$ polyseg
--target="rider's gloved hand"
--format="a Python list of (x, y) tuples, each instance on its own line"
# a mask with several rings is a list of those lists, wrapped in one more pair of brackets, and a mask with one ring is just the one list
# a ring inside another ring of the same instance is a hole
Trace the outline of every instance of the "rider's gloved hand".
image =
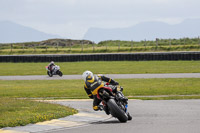
[(123, 91), (123, 87), (121, 85), (120, 87), (120, 91), (122, 92)]
[(93, 95), (90, 95), (89, 98), (92, 99), (94, 98)]
[(116, 81), (112, 84), (114, 85), (118, 85), (120, 84)]

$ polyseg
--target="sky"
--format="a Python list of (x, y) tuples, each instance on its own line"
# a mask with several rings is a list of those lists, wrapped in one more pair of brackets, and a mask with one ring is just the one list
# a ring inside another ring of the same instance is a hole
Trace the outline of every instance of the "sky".
[(130, 27), (142, 22), (151, 21), (158, 21), (165, 22), (169, 24), (176, 24), (181, 22), (186, 19), (193, 19), (200, 18), (200, 7), (199, 9), (200, 1), (198, 0), (0, 0), (0, 21), (10, 21), (26, 26), (36, 29), (43, 32), (58, 35), (64, 38), (78, 39), (82, 39), (84, 35), (88, 29), (93, 27), (98, 28), (121, 28)]

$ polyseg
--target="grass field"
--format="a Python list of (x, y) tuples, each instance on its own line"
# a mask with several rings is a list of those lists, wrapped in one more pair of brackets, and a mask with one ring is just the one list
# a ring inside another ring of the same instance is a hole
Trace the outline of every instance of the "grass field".
[(57, 105), (46, 103), (33, 101), (21, 99), (5, 98), (0, 97), (0, 128), (6, 127), (21, 126), (28, 125), (26, 124), (40, 122), (44, 121), (58, 118), (74, 114), (75, 113), (77, 113), (77, 110), (67, 107), (59, 105)]
[[(83, 88), (84, 82), (81, 80), (66, 80), (44, 81), (39, 80), (29, 81), (5, 81), (1, 80), (0, 83), (1, 84), (0, 89), (0, 97), (25, 98), (23, 97), (30, 98), (87, 98), (87, 96)], [(139, 96), (147, 96), (172, 95), (170, 96), (177, 95), (200, 95), (200, 83), (198, 78), (182, 78), (180, 79), (117, 79), (117, 80), (124, 88), (124, 93), (125, 95), (130, 97)]]
[[(107, 62), (99, 61), (96, 61), (92, 62), (67, 62), (63, 63), (59, 62), (54, 62), (61, 67), (61, 71), (66, 75), (75, 74), (82, 74), (85, 70), (89, 70), (93, 72), (93, 73), (102, 74), (126, 74), (147, 73), (199, 73), (200, 71), (200, 61), (111, 61)], [(46, 75), (46, 71), (45, 66), (49, 65), (47, 63), (0, 63), (0, 74), (1, 76), (6, 75)]]
[(18, 49), (12, 49), (12, 52), (10, 49), (6, 49), (0, 50), (0, 55), (17, 55), (34, 54), (72, 54), (89, 53), (120, 53), (127, 52), (125, 53), (138, 52), (160, 52), (177, 51), (200, 51), (200, 45), (196, 44), (198, 45), (180, 46), (182, 45), (174, 46), (170, 46), (172, 47), (167, 46), (163, 46), (155, 47), (156, 46), (136, 47), (133, 48), (129, 47), (120, 47), (120, 48), (115, 46), (109, 47), (97, 47), (93, 49), (92, 47), (88, 48), (84, 48), (82, 51), (82, 48), (72, 48), (74, 49), (66, 48), (59, 48), (58, 50), (54, 48), (49, 48), (48, 50), (37, 48), (39, 49), (24, 49), (26, 50)]
[[(84, 53), (110, 53), (131, 52), (151, 52), (160, 51), (158, 52), (165, 51), (199, 51), (200, 49), (200, 42), (199, 38), (182, 38), (178, 39), (162, 39), (154, 40), (129, 41), (112, 40), (102, 41), (97, 44), (92, 43), (94, 42), (89, 41), (73, 40), (53, 39), (47, 40), (43, 42), (30, 42), (6, 44), (0, 44), (0, 55), (9, 55), (30, 54), (63, 54)], [(72, 44), (73, 41), (73, 46)]]
[(61, 47), (57, 49), (58, 48), (49, 48), (47, 49), (43, 48), (39, 48), (33, 49), (35, 48), (22, 49), (18, 49), (16, 48), (11, 50), (10, 48), (6, 49), (0, 49), (0, 55), (15, 55), (34, 54), (71, 54), (90, 53), (120, 53), (127, 52), (125, 53), (136, 52), (159, 52), (178, 51), (199, 51), (200, 49), (200, 45), (198, 44), (194, 45), (184, 45), (166, 46), (158, 46), (160, 47), (152, 46), (138, 46), (133, 48), (129, 46), (120, 46), (122, 47), (114, 46), (105, 46), (97, 47), (93, 48), (93, 47), (78, 48), (65, 48)]

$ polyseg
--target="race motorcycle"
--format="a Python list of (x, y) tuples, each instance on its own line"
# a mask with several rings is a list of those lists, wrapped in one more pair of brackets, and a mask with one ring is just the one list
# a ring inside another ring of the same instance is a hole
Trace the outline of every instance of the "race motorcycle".
[(48, 77), (52, 77), (54, 75), (59, 75), (61, 78), (63, 74), (60, 70), (60, 67), (56, 65), (52, 67), (52, 74), (51, 72), (48, 68), (48, 66), (46, 66), (47, 74), (50, 76)]
[(120, 86), (115, 86), (106, 84), (106, 85), (98, 90), (97, 94), (97, 98), (101, 100), (102, 100), (102, 105), (98, 106), (100, 107), (100, 110), (104, 110), (108, 116), (110, 113), (112, 116), (116, 118), (121, 122), (127, 122), (127, 120), (132, 120), (132, 116), (129, 114), (128, 109), (128, 104), (126, 100), (125, 102), (123, 98), (124, 96), (121, 91), (123, 91), (123, 88)]

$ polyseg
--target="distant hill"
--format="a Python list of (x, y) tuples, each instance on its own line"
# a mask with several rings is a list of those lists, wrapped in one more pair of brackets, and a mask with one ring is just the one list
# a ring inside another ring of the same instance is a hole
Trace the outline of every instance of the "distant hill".
[(0, 23), (0, 43), (9, 43), (20, 42), (24, 42), (39, 41), (48, 39), (53, 38), (60, 38), (60, 36), (56, 35), (47, 34), (34, 29), (29, 27), (24, 26), (8, 21), (3, 21), (1, 22)]
[(107, 29), (97, 28), (90, 28), (86, 33), (84, 36), (84, 40), (85, 39), (91, 40), (97, 42), (105, 40), (131, 40), (138, 41), (146, 39), (149, 40), (155, 40), (155, 38), (175, 38), (192, 37), (196, 37), (200, 36), (200, 19), (188, 19), (179, 24), (171, 25), (161, 22), (146, 22), (140, 23), (134, 26), (126, 28)]
[(58, 44), (60, 46), (71, 46), (79, 44), (93, 44), (93, 42), (89, 40), (79, 40), (65, 39), (50, 39), (42, 41), (38, 44), (41, 45), (53, 46)]
[(27, 47), (42, 46), (48, 46), (52, 47), (53, 45), (53, 47), (60, 46), (66, 47), (67, 46), (71, 46), (83, 44), (84, 45), (90, 44), (94, 44), (95, 43), (89, 40), (82, 40), (66, 39), (61, 39), (55, 38), (57, 39), (51, 39), (40, 41), (36, 42), (38, 41), (25, 42), (11, 43), (0, 43), (0, 47), (3, 46), (7, 46), (9, 44), (14, 44), (16, 46), (23, 46), (23, 45)]

